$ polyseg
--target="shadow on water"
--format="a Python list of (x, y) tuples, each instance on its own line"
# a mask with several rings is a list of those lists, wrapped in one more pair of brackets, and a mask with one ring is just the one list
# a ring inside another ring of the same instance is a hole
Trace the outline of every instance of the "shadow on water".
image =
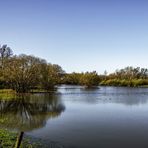
[(39, 94), (31, 95), (28, 94), (24, 95), (18, 95), (14, 97), (11, 99), (0, 99), (0, 128), (10, 129), (11, 130), (15, 130), (19, 132), (18, 137), (16, 142), (15, 147), (16, 148), (20, 147), (21, 142), (23, 138), (24, 132), (26, 132), (41, 128), (45, 126), (48, 119), (51, 119), (56, 118), (61, 115), (61, 114), (65, 109), (65, 107), (61, 100), (56, 97), (55, 95), (43, 94)]

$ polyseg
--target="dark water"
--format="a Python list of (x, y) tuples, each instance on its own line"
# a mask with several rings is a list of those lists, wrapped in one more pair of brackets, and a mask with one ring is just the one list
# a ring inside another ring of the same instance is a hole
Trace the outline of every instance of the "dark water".
[[(10, 102), (5, 101), (1, 102), (1, 111), (5, 111), (1, 116), (7, 117), (7, 124), (2, 124), (0, 128), (5, 127), (13, 129), (21, 130), (25, 131), (27, 135), (45, 140), (47, 144), (51, 145), (51, 142), (56, 143), (58, 148), (148, 148), (148, 88), (134, 88), (112, 87), (101, 87), (98, 89), (85, 89), (81, 87), (75, 86), (63, 86), (58, 89), (58, 93), (53, 95), (43, 94), (36, 94), (30, 97), (23, 99), (19, 102), (15, 100)], [(19, 123), (15, 122), (17, 120), (21, 120)], [(52, 147), (54, 148), (54, 144)]]

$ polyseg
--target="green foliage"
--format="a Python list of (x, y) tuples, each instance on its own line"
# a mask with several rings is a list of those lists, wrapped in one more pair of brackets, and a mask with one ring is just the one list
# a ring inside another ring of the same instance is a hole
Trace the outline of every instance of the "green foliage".
[(120, 70), (116, 70), (116, 72), (111, 74), (106, 77), (109, 79), (115, 79), (113, 78), (120, 79), (130, 80), (135, 79), (147, 79), (148, 77), (148, 69), (144, 68), (136, 67), (138, 68), (131, 67), (127, 67), (125, 68)]
[(63, 80), (63, 83), (66, 84), (78, 85), (82, 85), (87, 87), (91, 87), (96, 86), (99, 84), (100, 79), (97, 73), (94, 71), (94, 72), (78, 73), (76, 73), (66, 74)]
[(131, 67), (127, 67), (125, 68), (120, 70), (116, 70), (116, 72), (104, 77), (101, 82), (100, 85), (119, 86), (124, 86), (135, 87), (148, 85), (148, 69), (144, 68), (136, 67), (138, 68)]
[(19, 56), (15, 56), (12, 58), (8, 60), (7, 59), (6, 66), (3, 71), (4, 71), (4, 77), (7, 82), (8, 83), (9, 83), (11, 88), (12, 88), (18, 92), (28, 92), (32, 87), (36, 85), (39, 80), (39, 69), (40, 59), (37, 58), (32, 56), (21, 55)]
[(0, 100), (9, 100), (16, 97), (16, 95), (15, 91), (8, 89), (0, 89)]
[(16, 137), (16, 134), (15, 133), (11, 133), (6, 130), (4, 130), (0, 129), (0, 138), (1, 144), (0, 145), (4, 148), (10, 148), (14, 145)]
[(58, 65), (47, 64), (47, 62), (46, 61), (39, 58), (33, 56), (21, 55), (19, 56), (13, 56), (13, 57), (6, 60), (4, 69), (0, 69), (3, 71), (3, 79), (6, 84), (8, 84), (8, 87), (13, 89), (17, 92), (22, 93), (29, 92), (31, 89), (39, 87), (40, 88), (44, 88), (42, 89), (48, 90), (52, 88), (59, 83), (60, 83), (61, 76), (64, 72), (60, 66)]
[(87, 72), (83, 74), (82, 75), (80, 79), (80, 84), (85, 86), (88, 87), (98, 86), (99, 82), (99, 80), (100, 80), (98, 75), (95, 71), (93, 72), (89, 72), (91, 73)]
[(54, 88), (54, 86), (60, 83), (61, 83), (61, 78), (64, 73), (64, 72), (60, 66), (58, 65), (52, 64), (54, 65), (50, 64), (43, 63), (41, 66), (41, 74), (40, 72), (41, 77), (40, 81), (41, 83), (41, 87), (46, 90), (49, 91), (49, 90)]
[(115, 86), (119, 85), (119, 80), (113, 79), (108, 79), (110, 80), (105, 80), (100, 83), (100, 85), (104, 85), (113, 86), (111, 85)]
[(65, 75), (62, 81), (63, 84), (67, 84), (76, 85), (80, 85), (80, 82), (81, 76), (84, 74), (80, 73), (73, 73), (69, 74), (65, 74)]

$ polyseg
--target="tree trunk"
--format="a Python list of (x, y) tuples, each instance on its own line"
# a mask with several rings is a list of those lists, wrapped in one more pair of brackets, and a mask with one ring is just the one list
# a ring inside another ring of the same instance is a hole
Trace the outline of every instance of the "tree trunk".
[(24, 132), (20, 132), (18, 135), (17, 140), (15, 144), (15, 147), (13, 148), (20, 148), (21, 143), (23, 138)]

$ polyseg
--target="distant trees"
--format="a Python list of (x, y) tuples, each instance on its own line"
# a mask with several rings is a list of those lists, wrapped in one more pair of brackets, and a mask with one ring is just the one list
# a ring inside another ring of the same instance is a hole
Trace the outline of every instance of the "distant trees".
[(97, 71), (92, 71), (94, 72), (79, 73), (75, 73), (67, 74), (65, 75), (63, 83), (66, 84), (78, 85), (82, 85), (86, 87), (91, 87), (98, 86), (100, 81), (100, 77), (99, 76), (96, 72)]
[(96, 71), (92, 72), (87, 72), (83, 74), (82, 75), (80, 80), (80, 84), (86, 86), (84, 87), (89, 87), (87, 88), (97, 86), (99, 85), (99, 81), (100, 79), (97, 73), (96, 72)]
[(104, 85), (122, 86), (130, 86), (134, 87), (144, 85), (148, 85), (148, 69), (146, 68), (142, 68), (138, 67), (134, 68), (135, 67), (125, 67), (125, 68), (120, 70), (116, 70), (115, 73), (113, 73), (107, 76), (106, 79), (105, 79), (99, 84)]
[(120, 70), (116, 70), (116, 72), (112, 74), (111, 73), (109, 77), (115, 77), (116, 78), (129, 80), (134, 79), (138, 79), (142, 78), (143, 79), (148, 78), (148, 69), (144, 68), (136, 67), (138, 68), (131, 67), (127, 67), (125, 68)]
[(80, 81), (81, 77), (83, 74), (84, 73), (78, 73), (72, 72), (74, 73), (66, 74), (65, 74), (63, 79), (62, 82), (64, 84), (78, 85), (80, 85)]

